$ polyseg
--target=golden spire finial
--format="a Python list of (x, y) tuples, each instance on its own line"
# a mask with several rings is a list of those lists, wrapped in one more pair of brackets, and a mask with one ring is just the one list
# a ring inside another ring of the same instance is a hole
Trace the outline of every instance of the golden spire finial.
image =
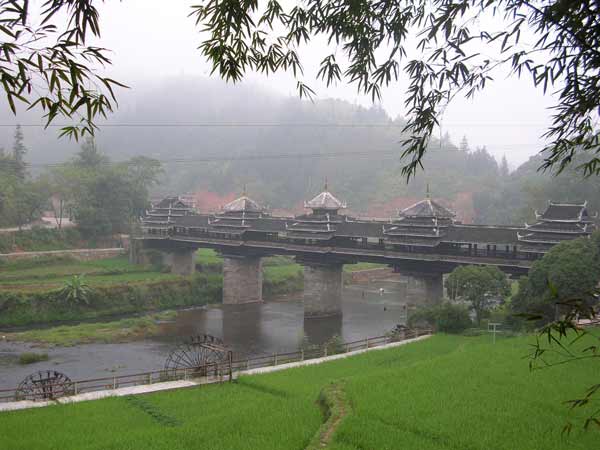
[(426, 190), (426, 198), (429, 199), (431, 198), (430, 192), (430, 188), (429, 183), (427, 183)]
[(242, 194), (244, 197), (247, 196), (247, 186), (245, 182), (243, 185), (243, 192)]
[(328, 179), (326, 175), (325, 180), (324, 187), (324, 191), (326, 191), (327, 193), (328, 189)]

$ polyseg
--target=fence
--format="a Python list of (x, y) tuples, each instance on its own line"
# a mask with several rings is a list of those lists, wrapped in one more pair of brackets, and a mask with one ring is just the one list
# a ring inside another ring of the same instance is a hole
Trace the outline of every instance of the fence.
[(149, 385), (160, 382), (186, 380), (193, 380), (202, 384), (208, 384), (234, 380), (235, 375), (251, 369), (269, 367), (339, 354), (382, 346), (393, 342), (397, 342), (431, 334), (432, 329), (405, 329), (400, 331), (386, 335), (349, 342), (341, 343), (331, 342), (322, 346), (311, 347), (288, 353), (275, 353), (270, 355), (239, 359), (233, 359), (231, 351), (225, 362), (207, 364), (199, 367), (151, 371), (133, 374), (57, 383), (49, 382), (42, 382), (29, 388), (23, 387), (0, 390), (0, 402), (9, 402), (23, 400), (51, 400), (61, 397), (96, 391), (143, 385)]

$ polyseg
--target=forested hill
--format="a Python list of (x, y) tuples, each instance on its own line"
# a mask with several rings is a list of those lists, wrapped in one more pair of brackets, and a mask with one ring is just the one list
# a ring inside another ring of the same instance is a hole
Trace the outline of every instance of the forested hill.
[[(484, 151), (472, 152), (461, 150), (446, 137), (441, 145), (437, 140), (425, 162), (425, 170), (407, 185), (401, 176), (400, 147), (401, 132), (404, 122), (400, 119), (392, 119), (381, 108), (366, 109), (340, 100), (302, 101), (295, 97), (278, 97), (251, 87), (225, 85), (220, 82), (207, 80), (202, 82), (178, 80), (172, 84), (164, 84), (135, 97), (135, 106), (122, 107), (113, 120), (123, 123), (181, 124), (177, 127), (107, 128), (102, 130), (100, 147), (125, 157), (141, 153), (163, 160), (183, 159), (191, 162), (165, 164), (167, 177), (160, 188), (160, 194), (198, 192), (201, 201), (207, 191), (223, 197), (241, 192), (244, 185), (254, 198), (274, 209), (298, 211), (302, 203), (321, 190), (326, 178), (331, 190), (348, 202), (352, 214), (387, 215), (425, 196), (427, 183), (433, 195), (444, 200), (458, 210), (463, 220), (471, 221), (474, 216), (470, 194), (497, 177), (499, 170), (496, 161)], [(217, 126), (187, 126), (190, 122)], [(213, 162), (201, 161), (213, 158), (221, 159)]]
[[(123, 160), (136, 155), (144, 155), (163, 161), (165, 175), (155, 194), (160, 195), (196, 192), (200, 201), (209, 197), (218, 201), (239, 193), (245, 184), (251, 196), (273, 209), (299, 211), (303, 202), (319, 191), (327, 178), (331, 190), (348, 203), (352, 213), (375, 216), (388, 216), (396, 210), (424, 197), (428, 183), (432, 194), (456, 210), (464, 222), (508, 223), (520, 221), (529, 205), (537, 202), (535, 195), (520, 190), (530, 188), (521, 178), (529, 178), (534, 162), (510, 175), (483, 149), (469, 149), (465, 141), (458, 145), (461, 137), (448, 137), (434, 141), (424, 163), (425, 168), (408, 185), (401, 176), (400, 147), (402, 120), (390, 118), (381, 108), (366, 109), (340, 100), (323, 100), (312, 103), (293, 97), (277, 96), (251, 86), (232, 86), (217, 80), (178, 78), (122, 93), (118, 112), (108, 118), (109, 125), (102, 126), (97, 138), (98, 147), (114, 160)], [(56, 139), (56, 129), (44, 133), (38, 128), (25, 127), (25, 142), (29, 149), (27, 159), (36, 164), (68, 160), (77, 150), (77, 144)], [(10, 148), (12, 129), (3, 129), (5, 146)], [(37, 120), (31, 116), (19, 116), (21, 123), (31, 123)], [(15, 120), (6, 116), (4, 122)]]

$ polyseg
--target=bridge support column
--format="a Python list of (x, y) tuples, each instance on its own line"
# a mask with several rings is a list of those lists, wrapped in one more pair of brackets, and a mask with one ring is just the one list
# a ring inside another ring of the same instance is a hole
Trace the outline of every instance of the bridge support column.
[(196, 251), (195, 249), (187, 249), (183, 250), (179, 250), (168, 253), (168, 257), (171, 261), (170, 265), (172, 273), (183, 275), (192, 275), (195, 271), (195, 258), (194, 258)]
[(429, 303), (440, 303), (443, 299), (444, 295), (443, 286), (443, 273), (436, 273), (434, 274), (421, 274), (416, 277), (420, 278), (423, 284), (424, 288), (425, 300)]
[(234, 256), (224, 255), (223, 260), (223, 304), (236, 304), (262, 302), (262, 283), (263, 279), (262, 272), (262, 261), (260, 257), (252, 256)]
[(310, 264), (304, 266), (304, 314), (305, 318), (325, 317), (338, 315), (342, 315), (342, 269), (343, 265), (338, 263), (330, 264)]
[(129, 256), (132, 263), (139, 264), (161, 266), (165, 266), (169, 268), (171, 272), (180, 275), (192, 275), (195, 271), (195, 255), (196, 249), (190, 248), (180, 248), (169, 250), (150, 248), (145, 248), (142, 247)]
[(432, 304), (441, 302), (444, 296), (443, 277), (443, 273), (439, 272), (432, 273), (424, 272), (404, 271), (399, 268), (395, 271), (401, 273), (406, 277), (406, 295), (416, 300), (423, 300), (427, 303)]

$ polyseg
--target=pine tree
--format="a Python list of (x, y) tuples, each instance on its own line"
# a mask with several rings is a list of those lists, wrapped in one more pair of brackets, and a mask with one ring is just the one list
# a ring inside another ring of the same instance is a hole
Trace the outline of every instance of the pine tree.
[(15, 174), (19, 179), (23, 180), (26, 175), (26, 171), (25, 154), (27, 153), (27, 149), (24, 144), (24, 138), (22, 130), (20, 125), (17, 125), (14, 136), (13, 151), (14, 168)]
[(108, 163), (108, 158), (100, 152), (93, 137), (88, 137), (82, 144), (80, 149), (75, 158), (75, 165), (88, 169), (96, 169), (104, 164)]
[(501, 160), (500, 173), (501, 177), (505, 178), (508, 177), (509, 173), (509, 168), (506, 156), (507, 155), (503, 155), (502, 162)]
[(470, 148), (469, 147), (468, 141), (465, 135), (463, 137), (459, 145), (459, 149), (462, 151), (467, 152), (469, 152)]

